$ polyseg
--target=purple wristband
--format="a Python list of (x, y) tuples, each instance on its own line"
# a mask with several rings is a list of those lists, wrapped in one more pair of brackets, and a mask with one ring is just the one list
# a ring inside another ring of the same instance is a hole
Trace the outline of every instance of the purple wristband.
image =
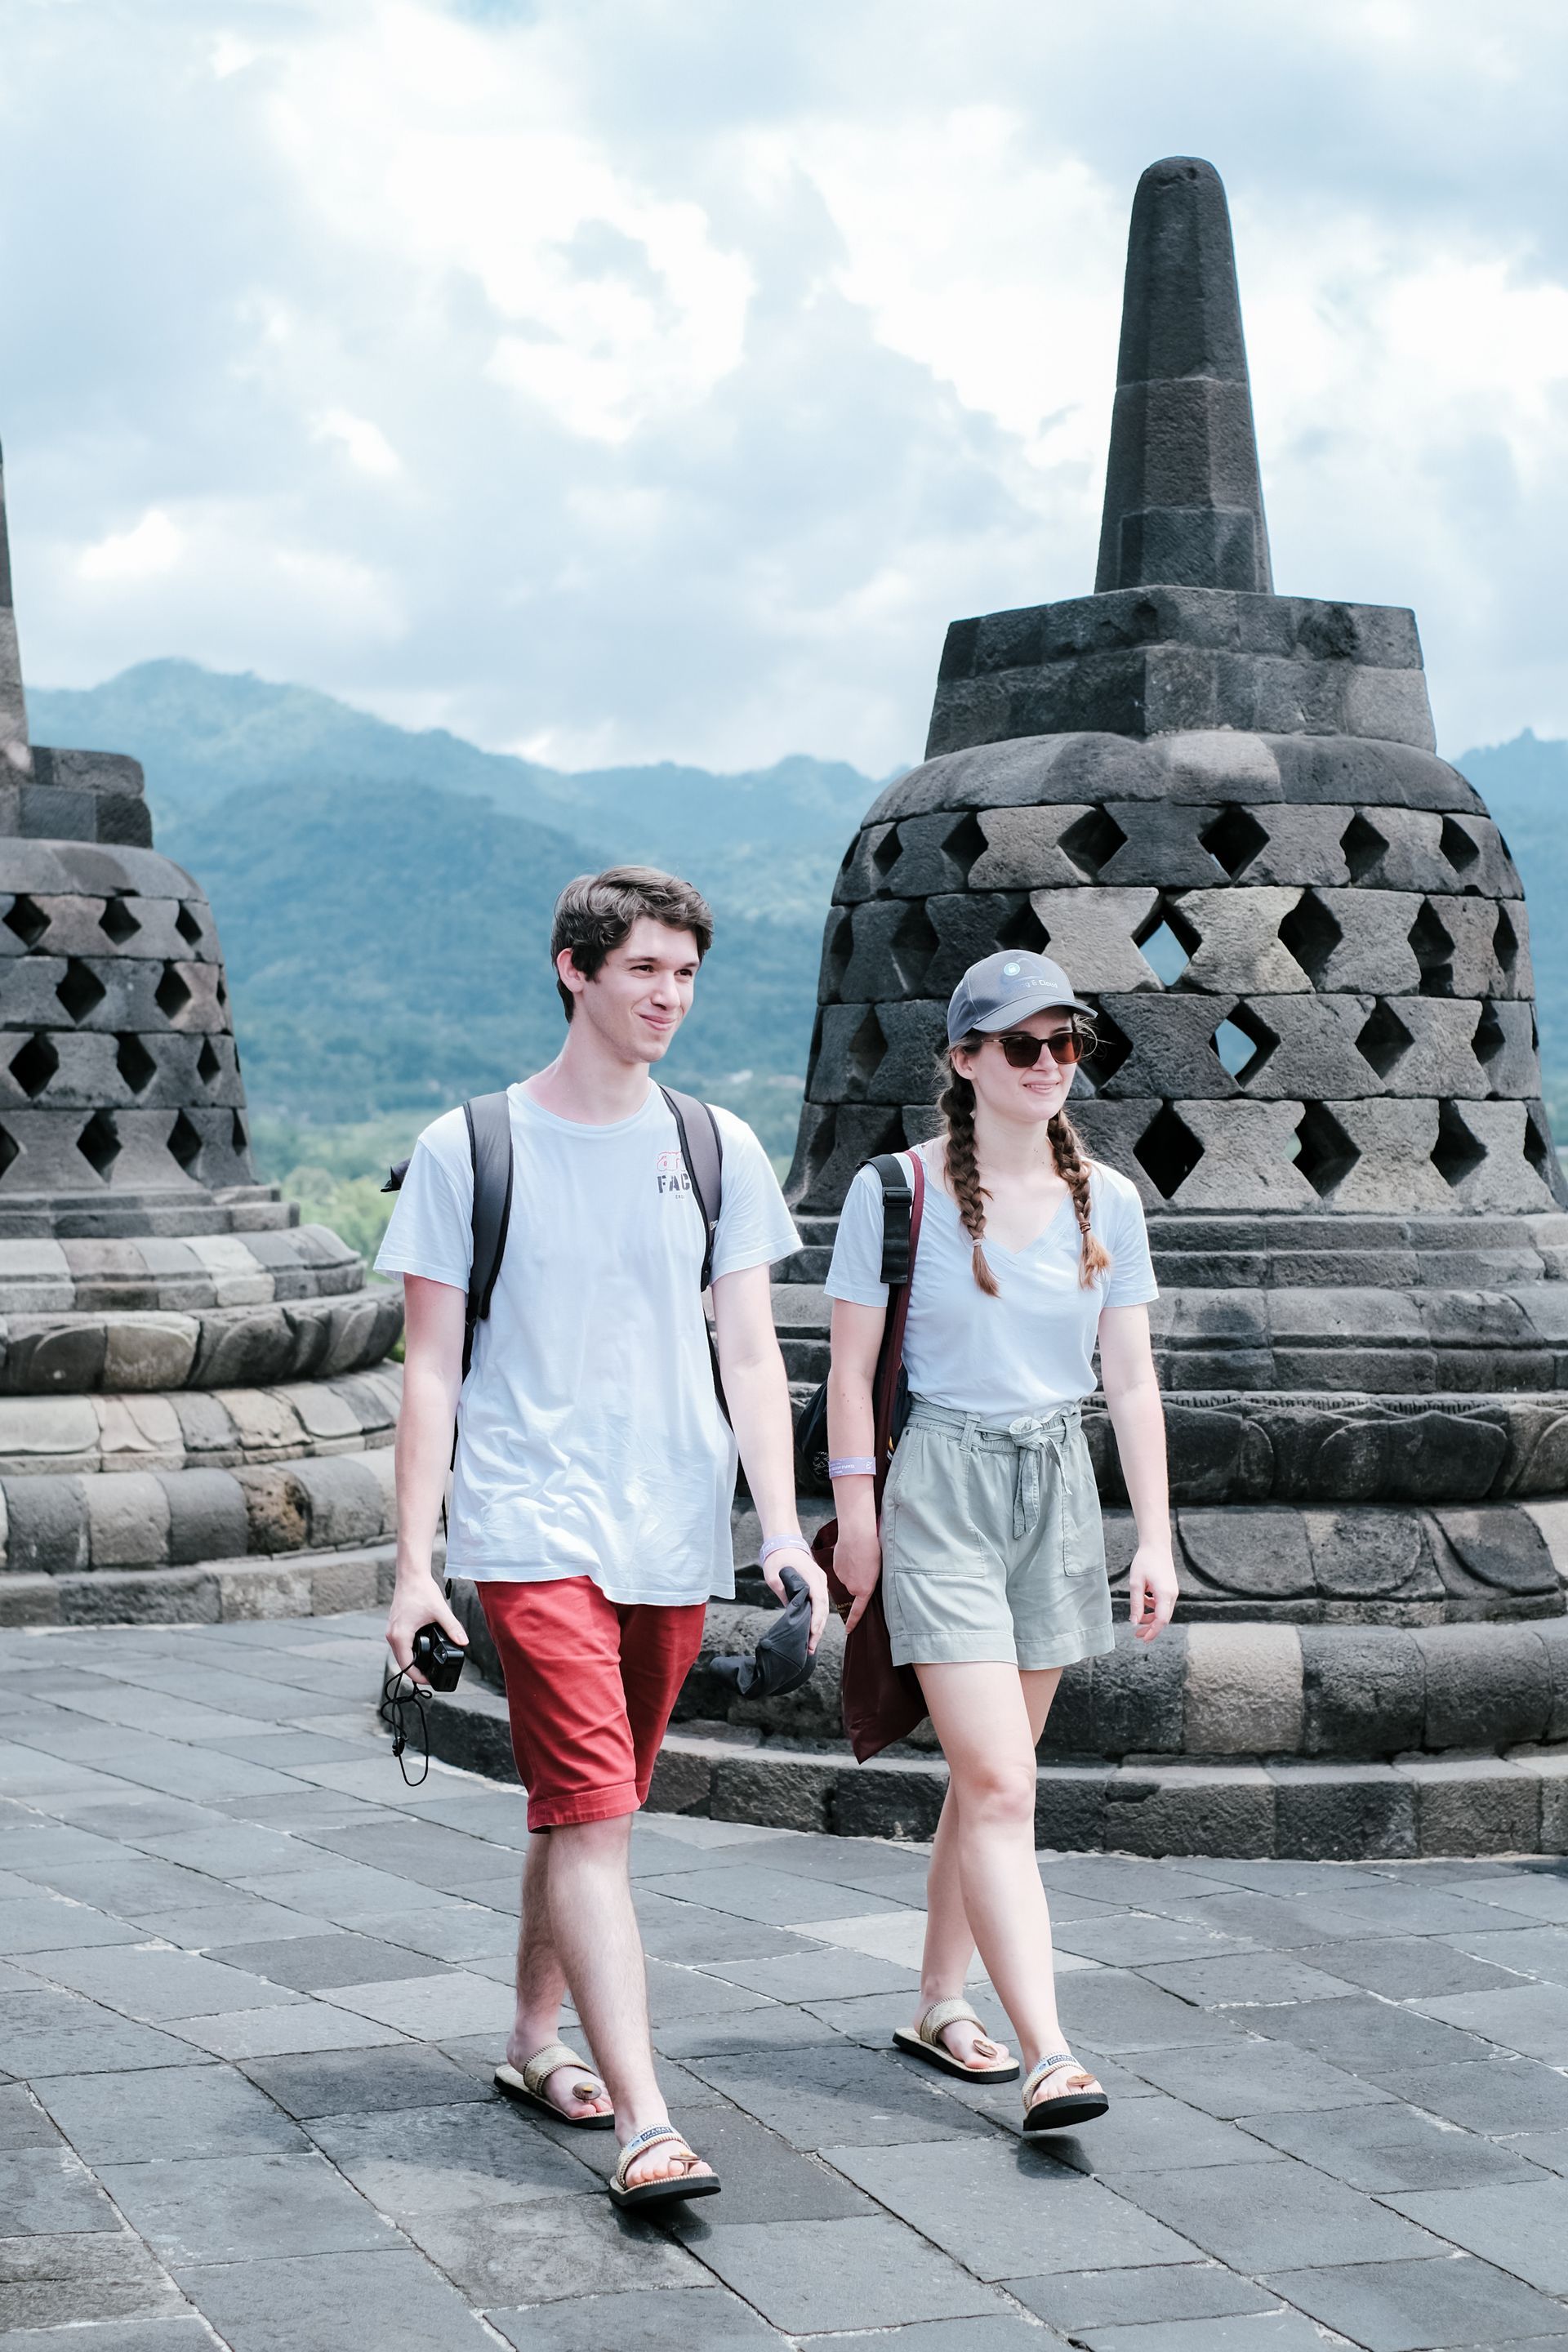
[(827, 1465), (830, 1479), (844, 1476), (875, 1476), (877, 1466), (874, 1457), (832, 1457)]
[(759, 1564), (764, 1566), (772, 1553), (785, 1549), (809, 1550), (809, 1547), (799, 1531), (793, 1534), (776, 1535), (766, 1539), (762, 1545), (759, 1556)]

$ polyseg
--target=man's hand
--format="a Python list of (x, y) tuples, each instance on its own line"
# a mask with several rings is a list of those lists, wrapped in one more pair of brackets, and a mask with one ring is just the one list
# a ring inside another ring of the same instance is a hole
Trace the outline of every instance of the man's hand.
[(1178, 1581), (1170, 1549), (1140, 1544), (1131, 1566), (1129, 1585), (1130, 1620), (1135, 1637), (1146, 1643), (1153, 1641), (1169, 1622), (1178, 1598)]
[(866, 1529), (849, 1531), (841, 1525), (833, 1559), (836, 1577), (852, 1597), (852, 1604), (845, 1621), (847, 1635), (858, 1623), (876, 1588), (881, 1570), (881, 1554), (879, 1530), (874, 1522)]
[(798, 1546), (781, 1546), (772, 1553), (761, 1570), (769, 1588), (782, 1603), (788, 1601), (780, 1570), (787, 1565), (805, 1581), (811, 1595), (811, 1617), (807, 1650), (814, 1654), (825, 1625), (829, 1608), (826, 1576), (804, 1543)]
[(442, 1590), (433, 1575), (427, 1572), (397, 1580), (389, 1612), (385, 1639), (396, 1665), (420, 1687), (429, 1688), (425, 1677), (411, 1666), (413, 1637), (420, 1628), (435, 1621), (459, 1645), (467, 1647), (468, 1636), (448, 1603)]

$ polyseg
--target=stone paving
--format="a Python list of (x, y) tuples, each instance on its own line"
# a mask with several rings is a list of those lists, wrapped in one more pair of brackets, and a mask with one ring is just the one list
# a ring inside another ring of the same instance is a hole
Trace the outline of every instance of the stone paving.
[(1025, 2352), (1059, 2341), (1106, 2352), (1279, 2352), (1343, 2341), (1376, 2352), (1468, 2347), (1568, 2352), (1568, 1871), (1542, 1862), (1347, 1865), (1040, 1857), (1058, 1927), (1067, 2026), (1114, 2097), (1109, 2118), (1043, 2147), (1020, 2142), (1014, 2091), (966, 2092), (891, 2055), (886, 2036), (911, 2007), (924, 1864), (918, 1850), (661, 1815), (638, 1822), (635, 1853), (658, 2045), (674, 2111), (723, 2174), (724, 2193), (667, 2230), (618, 2220), (601, 2193), (606, 2138), (552, 2128), (495, 2101), (488, 2079), (508, 2017), (515, 1880), (525, 1837), (521, 1794), (442, 1768), (405, 1790), (372, 1715), (380, 1622), (372, 1617), (11, 1635), (0, 1779), (0, 2347), (85, 2352), (331, 2352), (512, 2344), (533, 2352), (759, 2352), (765, 2345), (887, 2345), (903, 2352)]

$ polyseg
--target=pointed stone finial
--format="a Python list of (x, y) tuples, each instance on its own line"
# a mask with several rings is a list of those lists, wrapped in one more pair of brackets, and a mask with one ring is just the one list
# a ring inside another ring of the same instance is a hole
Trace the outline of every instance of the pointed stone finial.
[(31, 772), (31, 760), (12, 593), (5, 500), (3, 458), (0, 458), (0, 779)]
[(1155, 584), (1272, 593), (1272, 579), (1227, 204), (1222, 183), (1210, 163), (1172, 156), (1144, 171), (1132, 203), (1122, 322), (1096, 591)]

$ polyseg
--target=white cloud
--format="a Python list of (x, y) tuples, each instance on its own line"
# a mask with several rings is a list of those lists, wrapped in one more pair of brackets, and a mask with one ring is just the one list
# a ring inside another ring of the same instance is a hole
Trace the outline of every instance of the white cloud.
[(373, 422), (339, 407), (321, 413), (313, 428), (316, 438), (340, 444), (350, 463), (364, 473), (384, 478), (401, 471), (401, 460), (381, 429)]
[(155, 508), (148, 509), (135, 525), (121, 533), (111, 533), (81, 550), (77, 567), (83, 582), (139, 584), (171, 571), (178, 563), (184, 546), (184, 537), (164, 511)]

